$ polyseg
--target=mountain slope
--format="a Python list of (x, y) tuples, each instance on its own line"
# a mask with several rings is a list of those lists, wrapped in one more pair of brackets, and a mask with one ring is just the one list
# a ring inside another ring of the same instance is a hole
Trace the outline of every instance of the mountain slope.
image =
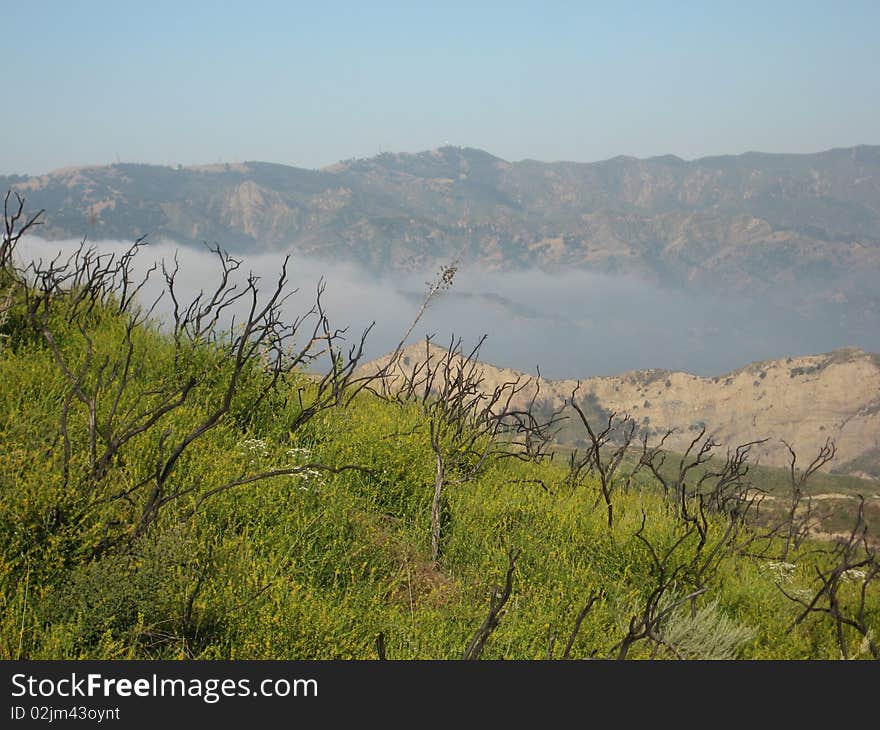
[(417, 270), (457, 255), (491, 269), (581, 267), (600, 271), (632, 273), (677, 286), (762, 290), (797, 282), (819, 282), (823, 297), (861, 297), (877, 306), (866, 282), (880, 271), (880, 147), (862, 146), (805, 155), (749, 154), (684, 161), (671, 155), (643, 160), (621, 157), (595, 163), (521, 161), (512, 164), (479, 150), (451, 146), (417, 154), (383, 154), (371, 159), (349, 160), (319, 171), (258, 162), (184, 168), (131, 164), (69, 169), (38, 177), (0, 177), (0, 187), (14, 187), (47, 212), (44, 236), (131, 239), (143, 233), (191, 244), (212, 240), (238, 250), (292, 249), (325, 257), (355, 259), (376, 269)]
[[(877, 458), (880, 435), (880, 356), (853, 349), (844, 349), (824, 354), (754, 363), (719, 377), (705, 378), (687, 373), (662, 370), (633, 371), (610, 377), (595, 377), (579, 381), (532, 379), (519, 395), (519, 405), (525, 405), (534, 393), (536, 383), (540, 389), (539, 404), (546, 412), (562, 404), (578, 388), (578, 400), (588, 402), (597, 417), (612, 412), (631, 415), (654, 444), (670, 429), (676, 430), (665, 442), (672, 451), (684, 451), (704, 426), (725, 448), (767, 437), (771, 440), (753, 450), (764, 465), (787, 466), (788, 453), (780, 439), (790, 442), (799, 455), (799, 464), (812, 458), (829, 437), (835, 441), (838, 450), (836, 459), (828, 466), (837, 472), (880, 480), (880, 462)], [(484, 388), (489, 389), (527, 375), (511, 370), (480, 363)], [(426, 359), (425, 343), (416, 343), (405, 350), (401, 357), (405, 368)], [(562, 439), (581, 438), (578, 427), (564, 429)], [(363, 366), (370, 371), (388, 363), (389, 355)], [(432, 361), (446, 350), (432, 345), (429, 356)]]

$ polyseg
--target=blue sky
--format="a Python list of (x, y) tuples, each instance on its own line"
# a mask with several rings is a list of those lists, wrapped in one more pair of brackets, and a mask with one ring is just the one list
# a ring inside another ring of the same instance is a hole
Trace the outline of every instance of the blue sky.
[(112, 2), (0, 2), (5, 64), (4, 113), (0, 118), (0, 173), (42, 173), (62, 166), (130, 161), (177, 165), (261, 159), (311, 168), (386, 151), (420, 151), (448, 143), (482, 148), (506, 159), (597, 160), (621, 154), (643, 156), (671, 153), (687, 158), (752, 150), (804, 152), (857, 144), (880, 144), (880, 2), (608, 2), (476, 3)]

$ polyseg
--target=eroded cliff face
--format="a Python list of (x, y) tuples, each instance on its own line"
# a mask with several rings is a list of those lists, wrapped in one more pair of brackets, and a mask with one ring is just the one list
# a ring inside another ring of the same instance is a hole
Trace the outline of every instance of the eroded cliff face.
[[(880, 356), (851, 348), (824, 354), (754, 363), (722, 376), (707, 379), (687, 373), (659, 370), (633, 371), (610, 377), (597, 377), (580, 380), (540, 380), (512, 370), (480, 364), (484, 389), (490, 390), (506, 382), (530, 380), (517, 397), (519, 405), (525, 405), (539, 385), (541, 400), (547, 408), (562, 404), (578, 387), (578, 398), (589, 398), (599, 409), (631, 415), (650, 439), (656, 442), (670, 429), (676, 429), (665, 442), (671, 450), (684, 451), (703, 427), (725, 447), (765, 438), (770, 440), (752, 451), (766, 465), (787, 466), (788, 454), (780, 438), (792, 444), (803, 459), (811, 458), (830, 437), (837, 445), (837, 457), (827, 468), (843, 473), (880, 480)], [(427, 359), (436, 363), (446, 350), (432, 346), (427, 356), (424, 342), (408, 347), (401, 355), (407, 367)], [(368, 370), (374, 370), (388, 362), (388, 355), (364, 366)]]
[(614, 378), (600, 378), (588, 381), (600, 404), (608, 409), (629, 412), (644, 427), (656, 433), (671, 428), (679, 429), (670, 439), (670, 447), (684, 449), (703, 425), (726, 447), (756, 439), (771, 438), (770, 442), (755, 449), (764, 464), (787, 465), (787, 453), (778, 442), (782, 438), (796, 447), (802, 458), (815, 454), (827, 438), (833, 438), (838, 448), (838, 457), (832, 467), (841, 467), (876, 447), (880, 438), (880, 369), (876, 358), (860, 351), (842, 350), (831, 354), (755, 363), (721, 377), (707, 379), (684, 373), (634, 373)]

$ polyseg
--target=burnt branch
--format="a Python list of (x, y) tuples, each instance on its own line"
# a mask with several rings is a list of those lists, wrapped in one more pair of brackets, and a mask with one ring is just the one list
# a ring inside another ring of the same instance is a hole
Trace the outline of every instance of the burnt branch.
[(417, 405), (425, 420), (434, 462), (431, 509), (431, 558), (436, 562), (441, 557), (443, 516), (446, 488), (472, 481), (492, 463), (507, 458), (537, 461), (547, 456), (553, 427), (560, 419), (560, 411), (555, 411), (547, 418), (539, 417), (534, 410), (541, 387), (529, 378), (519, 376), (497, 384), (488, 384), (484, 369), (478, 359), (479, 351), (486, 338), (484, 334), (470, 350), (464, 350), (460, 338), (452, 337), (447, 348), (434, 346), (431, 335), (425, 338), (423, 356), (393, 359), (393, 369), (386, 365), (376, 374), (382, 388), (376, 394), (391, 402)]
[[(202, 492), (191, 509), (185, 513), (182, 520), (188, 520), (198, 511), (205, 502), (216, 495), (236, 487), (285, 476), (291, 476), (308, 475), (319, 470), (331, 474), (338, 474), (350, 471), (358, 471), (374, 477), (374, 471), (364, 466), (354, 464), (335, 467), (320, 463), (311, 462), (294, 467), (275, 469), (240, 477)], [(168, 496), (165, 500), (175, 499), (197, 491), (195, 487), (191, 487)]]
[(634, 535), (646, 548), (650, 558), (652, 586), (640, 609), (630, 617), (626, 634), (611, 650), (618, 660), (625, 660), (634, 645), (641, 641), (646, 641), (658, 647), (665, 647), (677, 658), (682, 658), (677, 649), (663, 636), (662, 627), (665, 620), (676, 610), (706, 592), (708, 587), (702, 586), (690, 591), (684, 596), (677, 595), (677, 588), (687, 570), (687, 564), (677, 563), (675, 557), (677, 550), (688, 541), (694, 532), (694, 526), (688, 526), (674, 543), (665, 551), (660, 553), (645, 536), (646, 516), (643, 512), (640, 528)]
[(806, 484), (813, 474), (836, 457), (836, 445), (829, 437), (812, 461), (802, 470), (797, 468), (797, 455), (793, 447), (786, 440), (782, 441), (789, 453), (790, 503), (786, 519), (782, 526), (785, 533), (781, 560), (786, 561), (792, 548), (797, 548), (808, 535), (812, 525), (812, 502), (809, 496), (806, 497), (806, 509), (801, 509), (804, 500)]
[(383, 632), (379, 632), (375, 640), (375, 647), (378, 660), (387, 660), (386, 651), (386, 644), (385, 637)]
[[(569, 400), (588, 436), (588, 444), (584, 455), (575, 450), (570, 456), (567, 483), (574, 485), (581, 483), (583, 475), (594, 474), (598, 482), (600, 497), (605, 504), (608, 529), (613, 528), (613, 506), (612, 495), (618, 483), (617, 474), (634, 440), (636, 429), (636, 422), (628, 415), (619, 416), (612, 412), (608, 416), (603, 428), (594, 428), (586, 414), (582, 405), (578, 403), (577, 394), (580, 384), (579, 382)], [(634, 471), (624, 476), (623, 482), (627, 483), (631, 481)]]
[(480, 658), (486, 642), (499, 624), (512, 591), (514, 570), (516, 562), (520, 554), (520, 550), (509, 550), (508, 555), (508, 566), (503, 589), (493, 586), (488, 615), (483, 623), (473, 636), (463, 656), (463, 660), (476, 660)]
[(604, 589), (592, 593), (588, 598), (586, 603), (577, 616), (571, 633), (561, 659), (569, 659), (571, 652), (584, 620), (595, 603), (606, 595)]
[(25, 200), (20, 194), (9, 189), (5, 194), (3, 208), (4, 224), (3, 237), (0, 243), (0, 269), (11, 269), (13, 265), (13, 255), (16, 247), (20, 240), (30, 229), (43, 223), (41, 219), (46, 210), (42, 209), (27, 217), (24, 212)]
[(860, 494), (860, 504), (854, 524), (847, 538), (834, 546), (825, 556), (824, 565), (815, 566), (817, 588), (809, 600), (797, 595), (789, 593), (779, 586), (785, 596), (803, 608), (789, 627), (787, 633), (814, 615), (828, 615), (834, 623), (836, 636), (842, 660), (852, 658), (851, 639), (853, 635), (860, 637), (862, 645), (860, 652), (870, 652), (874, 659), (880, 660), (880, 645), (875, 634), (876, 620), (870, 621), (868, 615), (868, 592), (870, 587), (880, 583), (880, 557), (867, 538), (867, 525), (864, 519), (864, 499)]

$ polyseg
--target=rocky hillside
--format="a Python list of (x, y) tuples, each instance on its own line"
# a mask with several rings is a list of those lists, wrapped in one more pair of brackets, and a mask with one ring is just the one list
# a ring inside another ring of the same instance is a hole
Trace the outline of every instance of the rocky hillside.
[[(846, 349), (824, 354), (754, 363), (719, 377), (705, 378), (686, 373), (661, 370), (633, 371), (610, 377), (595, 377), (580, 381), (578, 401), (587, 403), (597, 418), (609, 412), (630, 414), (654, 443), (669, 429), (677, 429), (666, 442), (671, 450), (684, 451), (703, 426), (725, 447), (763, 438), (772, 439), (754, 452), (766, 466), (787, 466), (788, 454), (779, 440), (784, 439), (793, 445), (802, 460), (812, 457), (829, 436), (838, 446), (837, 458), (828, 466), (836, 472), (880, 480), (880, 356), (855, 349)], [(540, 404), (547, 411), (570, 398), (579, 381), (571, 380), (548, 380), (531, 378), (530, 383), (519, 395), (521, 405), (531, 398), (536, 384), (540, 386)], [(491, 389), (503, 383), (531, 376), (481, 363), (485, 389)], [(426, 359), (425, 343), (417, 343), (401, 353), (401, 365), (406, 369)], [(388, 362), (388, 355), (364, 366), (372, 371)], [(447, 351), (432, 345), (429, 356), (432, 361)], [(578, 432), (575, 428), (563, 430), (563, 439), (574, 439)]]
[(880, 147), (863, 146), (802, 155), (752, 153), (687, 161), (671, 156), (643, 159), (620, 157), (597, 163), (508, 162), (476, 149), (449, 147), (417, 154), (383, 154), (371, 159), (348, 160), (320, 171), (259, 162), (183, 168), (130, 164), (60, 170), (40, 177), (0, 176), (0, 188), (13, 187), (29, 197), (29, 205), (47, 209), (44, 236), (130, 239), (144, 233), (198, 246), (205, 240), (243, 251), (291, 249), (325, 257), (355, 260), (381, 270), (420, 270), (455, 256), (495, 269), (580, 267), (603, 272), (631, 273), (668, 285), (762, 291), (797, 283), (828, 301), (855, 300), (860, 308), (878, 308), (876, 290), (870, 285), (880, 273)]

